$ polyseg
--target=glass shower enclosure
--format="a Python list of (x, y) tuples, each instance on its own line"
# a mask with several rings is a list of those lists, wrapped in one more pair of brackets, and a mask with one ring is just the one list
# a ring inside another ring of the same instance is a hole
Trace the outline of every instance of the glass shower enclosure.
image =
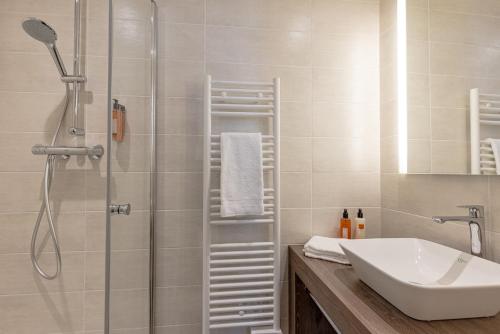
[(157, 34), (156, 5), (154, 1), (109, 1), (107, 141), (107, 157), (108, 161), (106, 173), (106, 203), (108, 210), (106, 217), (105, 300), (104, 322), (105, 334), (130, 330), (139, 333), (154, 333), (154, 293), (154, 228), (156, 197), (156, 117), (157, 65), (156, 56)]

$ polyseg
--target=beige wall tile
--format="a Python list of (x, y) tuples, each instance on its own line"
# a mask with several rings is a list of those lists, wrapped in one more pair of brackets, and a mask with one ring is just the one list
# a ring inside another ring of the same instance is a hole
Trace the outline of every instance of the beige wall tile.
[[(197, 209), (202, 209), (202, 175), (198, 173), (158, 173), (158, 210)], [(170, 190), (175, 189), (175, 192)]]
[[(116, 16), (113, 22), (113, 53), (114, 59), (119, 58), (144, 58), (148, 57), (149, 41), (149, 26), (147, 21), (143, 19), (120, 19)], [(87, 55), (96, 56), (107, 56), (108, 52), (108, 47), (107, 38), (103, 38), (108, 32), (108, 24), (105, 18), (89, 19), (86, 25), (87, 29), (85, 38)], [(122, 6), (116, 6), (114, 7), (122, 8)]]
[[(1, 197), (0, 212), (38, 211), (41, 203), (41, 188), (42, 172), (38, 173), (0, 173), (0, 184), (3, 184), (0, 188), (0, 199)], [(84, 189), (84, 172), (73, 171), (75, 172), (56, 172), (58, 182), (54, 182), (51, 198), (56, 202), (54, 206), (56, 211), (83, 211), (85, 203), (84, 201), (85, 197), (81, 190)]]
[(281, 102), (280, 119), (281, 135), (289, 137), (308, 137), (312, 135), (312, 120), (313, 118), (310, 105), (309, 103), (297, 102)]
[(379, 65), (378, 50), (378, 36), (376, 36), (375, 31), (366, 35), (354, 35), (350, 34), (344, 35), (335, 34), (315, 33), (312, 34), (312, 64), (315, 66), (342, 69), (348, 68), (377, 69)]
[(440, 174), (466, 174), (470, 171), (469, 164), (469, 144), (464, 141), (432, 141), (432, 172)]
[[(257, 1), (246, 0), (242, 1), (220, 0), (209, 0), (207, 3), (207, 23), (213, 25), (254, 27), (279, 29), (291, 31), (307, 31), (310, 27), (310, 2), (299, 0), (261, 0)], [(227, 14), (232, 12), (232, 16)]]
[(195, 99), (171, 98), (159, 100), (159, 106), (158, 110), (163, 110), (158, 115), (158, 134), (178, 134), (201, 135), (203, 134), (203, 110), (202, 101)]
[(203, 263), (202, 248), (160, 248), (158, 251), (156, 261), (156, 286), (161, 287), (165, 287), (174, 286), (174, 287), (190, 285), (198, 285), (202, 284), (203, 268)]
[[(114, 18), (119, 19), (145, 19), (148, 17), (149, 5), (146, 1), (139, 0), (119, 0), (113, 7), (113, 12)], [(88, 15), (91, 17), (106, 17), (108, 12), (107, 3), (99, 0), (87, 0), (88, 8)]]
[(226, 62), (277, 65), (288, 65), (303, 66), (310, 65), (311, 62), (308, 50), (310, 43), (310, 34), (308, 33), (295, 31), (291, 32), (285, 31), (227, 27), (211, 26), (207, 26), (207, 46), (206, 53), (207, 61), (212, 62)]
[(158, 155), (158, 171), (169, 172), (202, 172), (203, 162), (203, 136), (167, 135), (159, 135), (157, 138), (157, 150), (162, 153)]
[(281, 140), (281, 149), (280, 153), (281, 169), (282, 172), (310, 172), (312, 169), (312, 143), (311, 138), (283, 137)]
[(427, 140), (408, 140), (408, 163), (408, 172), (420, 174), (421, 173), (430, 173), (432, 169), (431, 145), (431, 141)]
[(379, 117), (378, 106), (360, 103), (342, 103), (320, 102), (315, 102), (313, 105), (313, 135), (320, 137), (353, 138), (379, 138)]
[(396, 0), (379, 0), (379, 30), (381, 34), (385, 33), (385, 32), (393, 27), (395, 23), (396, 19)]
[[(50, 59), (50, 57), (45, 46), (41, 43), (37, 42), (26, 33), (22, 27), (22, 23), (27, 17), (27, 13), (33, 13), (32, 9), (22, 13), (16, 13), (10, 12), (0, 13), (0, 28), (6, 33), (2, 38), (2, 44), (0, 47), (0, 51), (21, 52), (33, 52), (45, 56)], [(36, 16), (47, 23), (58, 33), (57, 46), (61, 54), (71, 54), (73, 49), (73, 22), (66, 17), (57, 15), (44, 14)]]
[(368, 139), (318, 138), (314, 138), (313, 143), (313, 172), (375, 172), (379, 171), (380, 162), (379, 159), (379, 141), (375, 141)]
[(74, 292), (72, 293), (51, 293), (47, 294), (9, 295), (0, 296), (0, 327), (0, 331), (7, 333), (15, 332), (21, 334), (44, 334), (57, 331), (70, 332), (78, 331), (83, 329), (82, 318), (83, 314), (82, 303), (82, 292)]
[(202, 98), (203, 78), (203, 67), (202, 63), (196, 62), (186, 62), (176, 61), (160, 60), (159, 63), (158, 78), (159, 82), (158, 91), (159, 97), (177, 97), (198, 98)]
[[(111, 236), (111, 246), (113, 250), (140, 249), (145, 249), (149, 248), (149, 228), (148, 224), (149, 216), (149, 211), (132, 210), (129, 216), (122, 216), (117, 219), (111, 219), (111, 226), (112, 231)], [(105, 212), (86, 212), (86, 250), (93, 251), (101, 251), (105, 249)]]
[(428, 107), (430, 99), (429, 82), (429, 76), (426, 74), (420, 74), (408, 73), (408, 106), (421, 106)]
[(372, 1), (340, 1), (318, 0), (313, 0), (312, 5), (312, 24), (314, 31), (325, 32), (330, 32), (340, 34), (349, 34), (372, 33), (378, 30), (378, 2)]
[(379, 175), (377, 171), (376, 173), (317, 173), (313, 175), (313, 208), (336, 207), (348, 206), (349, 207), (376, 207), (380, 205), (380, 192)]
[(165, 20), (169, 22), (186, 23), (203, 23), (204, 15), (204, 4), (203, 0), (187, 0), (183, 1), (173, 0), (157, 0), (158, 8), (158, 16), (160, 20)]
[(485, 0), (482, 2), (482, 6), (477, 6), (477, 2), (473, 0), (461, 0), (457, 1), (453, 0), (441, 0), (437, 1), (433, 0), (430, 0), (429, 3), (432, 10), (450, 11), (462, 13), (477, 14), (489, 15), (494, 16), (500, 16), (500, 4), (494, 0)]
[[(13, 132), (39, 132), (52, 131), (55, 126), (52, 120), (56, 119), (62, 111), (64, 95), (63, 88), (58, 93), (50, 93), (14, 92), (4, 91), (0, 92), (0, 108), (3, 110), (9, 110), (9, 112), (4, 112), (0, 113), (0, 131)], [(28, 112), (32, 110), (37, 112)]]
[(281, 212), (281, 244), (303, 244), (307, 242), (311, 236), (312, 231), (311, 218), (311, 209), (282, 209)]
[(399, 206), (399, 179), (400, 175), (397, 173), (387, 174), (389, 173), (381, 173), (381, 207), (384, 208), (396, 210)]
[(407, 9), (407, 33), (408, 39), (424, 40), (428, 40), (428, 26), (429, 14), (427, 8), (424, 8), (408, 6)]
[[(429, 140), (431, 137), (431, 111), (428, 107), (422, 106), (409, 106), (407, 114), (408, 122), (408, 139), (413, 140)], [(397, 131), (397, 125), (396, 128)]]
[[(147, 327), (149, 317), (148, 314), (148, 289), (138, 289), (136, 290), (115, 290), (111, 291), (111, 301), (110, 328), (143, 328)], [(85, 299), (86, 299), (85, 320), (85, 328), (88, 330), (98, 330), (103, 328), (104, 320), (104, 295), (102, 291), (86, 292)]]
[(468, 128), (469, 118), (467, 110), (464, 108), (432, 108), (431, 112), (432, 126), (432, 139), (437, 140), (467, 141), (469, 137)]
[[(4, 213), (0, 214), (0, 254), (17, 253), (28, 253), (30, 248), (30, 242), (33, 229), (37, 216), (36, 212), (25, 212), (21, 213)], [(84, 233), (85, 227), (85, 213), (71, 212), (69, 213), (61, 213), (54, 215), (56, 228), (59, 237), (61, 250), (65, 252), (78, 251), (84, 250), (85, 242), (85, 237)], [(41, 224), (39, 235), (41, 241), (48, 231), (45, 217)], [(53, 251), (51, 242), (45, 244), (44, 251)]]
[(407, 68), (408, 72), (413, 73), (429, 73), (429, 43), (427, 40), (423, 40), (409, 39), (407, 42)]
[[(56, 93), (64, 91), (64, 85), (60, 83), (57, 70), (50, 56), (46, 53), (42, 54), (20, 53), (4, 53), (0, 59), (0, 70), (3, 74), (0, 78), (0, 90), (4, 91), (27, 92), (33, 92)], [(70, 63), (68, 57), (63, 56), (64, 63)]]
[(169, 60), (188, 61), (203, 61), (204, 51), (203, 36), (204, 29), (203, 25), (171, 23), (164, 21), (159, 21), (159, 31), (161, 31), (158, 47), (158, 54), (160, 58), (165, 58)]
[(156, 333), (159, 334), (197, 334), (201, 332), (202, 331), (201, 326), (201, 324), (195, 324), (191, 325), (177, 325), (161, 327), (157, 327), (156, 329)]
[(193, 210), (191, 211), (161, 211), (157, 212), (157, 230), (156, 228), (157, 243), (159, 248), (176, 247), (202, 247), (202, 223), (203, 219), (201, 210)]
[(156, 322), (158, 326), (196, 323), (201, 322), (201, 287), (197, 286), (192, 286), (188, 287), (162, 288), (157, 288), (157, 313)]
[(68, 4), (65, 0), (59, 0), (37, 1), (33, 2), (29, 0), (21, 0), (14, 2), (6, 2), (0, 4), (0, 12), (19, 13), (25, 13), (32, 12), (30, 13), (48, 14), (55, 14), (59, 15), (72, 16), (74, 8), (72, 3)]
[(362, 103), (372, 105), (377, 105), (379, 97), (378, 82), (378, 70), (371, 71), (365, 70), (333, 70), (321, 68), (313, 68), (313, 85), (314, 89), (313, 96), (314, 102), (343, 102)]
[[(64, 271), (61, 276), (53, 280), (46, 280), (35, 273), (30, 259), (30, 255), (26, 253), (8, 254), (0, 255), (0, 264), (4, 270), (0, 276), (0, 294), (5, 295), (28, 294), (36, 294), (41, 291), (46, 292), (62, 292), (81, 291), (84, 287), (84, 255), (79, 251), (74, 253), (62, 253), (62, 260), (64, 263)], [(41, 267), (50, 274), (55, 272), (56, 265), (55, 254), (44, 252), (39, 257), (39, 262)]]
[(398, 136), (391, 136), (387, 137), (381, 139), (380, 144), (381, 155), (380, 160), (381, 164), (380, 165), (381, 171), (384, 173), (399, 173), (398, 144)]
[[(149, 250), (145, 249), (143, 250), (113, 250), (111, 253), (111, 267), (110, 277), (112, 289), (147, 289), (149, 282)], [(105, 252), (86, 252), (86, 259), (85, 286), (86, 290), (104, 290), (105, 274), (105, 264), (104, 260), (105, 256)]]
[(289, 173), (281, 172), (281, 208), (306, 208), (310, 207), (311, 203), (311, 173)]

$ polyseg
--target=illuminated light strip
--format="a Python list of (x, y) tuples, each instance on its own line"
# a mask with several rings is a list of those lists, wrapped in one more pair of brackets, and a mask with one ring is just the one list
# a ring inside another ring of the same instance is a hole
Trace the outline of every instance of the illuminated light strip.
[(406, 174), (408, 170), (408, 164), (407, 117), (407, 55), (406, 10), (406, 0), (397, 0), (397, 20), (396, 24), (397, 28), (397, 91), (398, 123), (398, 146), (399, 168), (400, 173)]

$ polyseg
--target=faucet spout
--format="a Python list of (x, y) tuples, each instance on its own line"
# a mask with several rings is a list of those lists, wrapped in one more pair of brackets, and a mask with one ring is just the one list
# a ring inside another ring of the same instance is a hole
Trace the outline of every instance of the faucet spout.
[(436, 223), (443, 224), (449, 221), (462, 222), (468, 223), (470, 234), (471, 254), (481, 257), (486, 258), (486, 248), (485, 225), (484, 210), (483, 206), (477, 205), (467, 205), (463, 206), (458, 206), (469, 209), (469, 216), (436, 216), (432, 217), (432, 221)]

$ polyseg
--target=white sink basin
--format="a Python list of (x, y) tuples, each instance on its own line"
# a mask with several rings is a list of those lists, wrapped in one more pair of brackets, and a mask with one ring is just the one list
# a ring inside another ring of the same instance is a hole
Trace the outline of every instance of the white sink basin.
[(408, 316), (420, 320), (436, 320), (495, 316), (500, 310), (500, 265), (496, 263), (435, 243), (421, 239), (403, 238), (387, 239), (346, 240), (341, 242), (341, 246), (347, 256), (359, 278)]

